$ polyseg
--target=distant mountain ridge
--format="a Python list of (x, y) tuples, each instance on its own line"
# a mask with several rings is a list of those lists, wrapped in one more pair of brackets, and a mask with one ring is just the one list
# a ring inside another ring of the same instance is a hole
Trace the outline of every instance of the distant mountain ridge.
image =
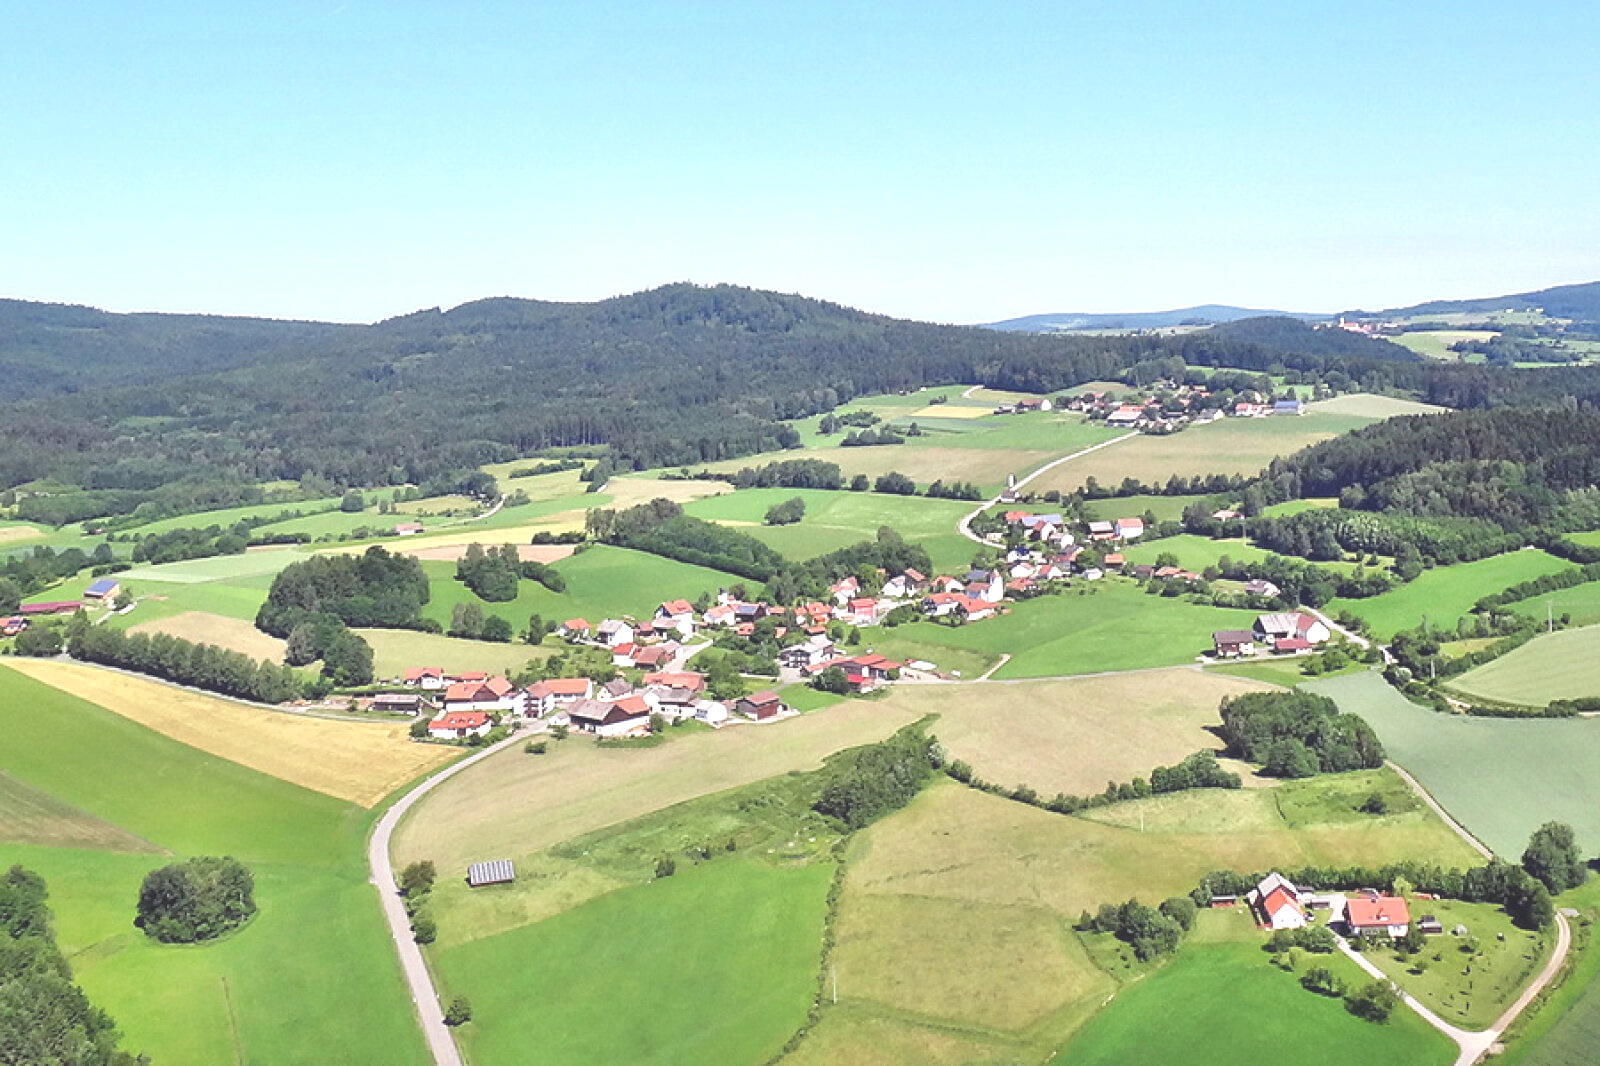
[[(1403, 317), (1423, 315), (1473, 313), (1511, 310), (1516, 311), (1541, 311), (1548, 316), (1600, 324), (1600, 281), (1552, 287), (1529, 292), (1477, 299), (1430, 301), (1406, 307), (1387, 309), (1376, 314), (1380, 317)], [(1351, 317), (1373, 317), (1373, 313), (1355, 311), (1346, 313)]]
[(1136, 330), (1159, 329), (1190, 325), (1207, 326), (1226, 323), (1248, 318), (1265, 317), (1291, 318), (1307, 321), (1320, 321), (1333, 316), (1322, 314), (1246, 308), (1232, 305), (1207, 304), (1192, 307), (1153, 312), (1085, 313), (1067, 312), (1030, 315), (984, 324), (983, 328), (1006, 332), (1050, 333), (1090, 330)]

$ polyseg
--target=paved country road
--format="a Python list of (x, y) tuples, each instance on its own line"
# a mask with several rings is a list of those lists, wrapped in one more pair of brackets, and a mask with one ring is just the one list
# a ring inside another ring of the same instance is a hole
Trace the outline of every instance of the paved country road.
[[(1140, 435), (1136, 430), (1093, 445), (1051, 461), (1017, 481), (1012, 491), (1020, 489), (1029, 482), (1060, 465), (1114, 444)], [(958, 524), (958, 531), (968, 539), (980, 544), (990, 545), (986, 540), (971, 532), (970, 525), (972, 520), (989, 508), (1001, 502), (1003, 494), (994, 497), (979, 505), (961, 519)]]
[(435, 1066), (463, 1066), (463, 1061), (443, 1017), (443, 1010), (421, 951), (411, 933), (410, 924), (397, 889), (397, 882), (390, 858), (390, 842), (394, 831), (407, 811), (427, 793), (459, 772), (523, 738), (515, 734), (428, 777), (387, 809), (376, 824), (368, 846), (368, 859), (371, 881), (377, 889), (385, 915)]

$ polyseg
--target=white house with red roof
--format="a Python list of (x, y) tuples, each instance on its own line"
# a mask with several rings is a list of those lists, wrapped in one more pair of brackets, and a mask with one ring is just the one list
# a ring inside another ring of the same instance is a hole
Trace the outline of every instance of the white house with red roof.
[(909, 568), (885, 581), (882, 591), (884, 596), (897, 599), (906, 599), (918, 595), (927, 583), (926, 577), (917, 570)]
[(661, 602), (656, 611), (654, 617), (654, 625), (657, 630), (674, 630), (682, 637), (686, 638), (693, 635), (695, 628), (695, 611), (692, 604), (683, 599)]
[(581, 699), (590, 698), (593, 694), (594, 684), (589, 678), (556, 678), (538, 682), (526, 688), (522, 694), (524, 714), (531, 717), (542, 717), (550, 714)]
[(668, 686), (686, 688), (697, 695), (705, 689), (705, 675), (692, 671), (662, 671), (646, 673), (642, 678), (642, 684), (649, 686)]
[(1410, 920), (1407, 902), (1403, 898), (1372, 894), (1366, 894), (1349, 899), (1346, 903), (1344, 921), (1352, 934), (1364, 936), (1387, 935), (1393, 937), (1404, 937), (1408, 931)]
[(1116, 539), (1125, 540), (1136, 539), (1143, 536), (1145, 529), (1142, 518), (1134, 517), (1123, 517), (1115, 520), (1113, 529)]
[(1327, 641), (1331, 635), (1327, 626), (1315, 617), (1303, 612), (1280, 612), (1258, 615), (1254, 623), (1252, 631), (1264, 642), (1281, 651), (1302, 650)]
[(522, 703), (520, 695), (513, 684), (501, 675), (481, 681), (458, 681), (450, 685), (444, 692), (443, 700), (446, 711), (464, 711), (509, 712), (519, 710)]
[(813, 676), (833, 667), (841, 669), (852, 689), (858, 692), (872, 691), (891, 680), (891, 675), (897, 673), (904, 664), (879, 655), (869, 653), (824, 661), (801, 671), (805, 676)]
[(876, 624), (878, 617), (879, 604), (877, 600), (871, 597), (858, 597), (851, 599), (835, 612), (837, 618), (857, 626)]
[(1288, 879), (1274, 871), (1261, 881), (1256, 888), (1246, 894), (1246, 902), (1252, 908), (1261, 924), (1272, 929), (1296, 929), (1304, 927), (1308, 921), (1305, 905), (1301, 900), (1299, 891)]
[(737, 621), (735, 607), (727, 602), (711, 606), (702, 616), (703, 625), (724, 627), (733, 625)]
[(587, 639), (591, 632), (591, 627), (587, 620), (580, 617), (563, 621), (557, 628), (557, 633), (561, 638), (571, 641)]
[(492, 729), (492, 720), (486, 712), (473, 710), (454, 710), (430, 721), (428, 725), (428, 734), (435, 739), (465, 739), (472, 736), (483, 736)]
[(402, 677), (403, 683), (408, 686), (432, 690), (436, 690), (445, 687), (445, 674), (443, 669), (439, 667), (418, 667), (405, 670)]
[(624, 620), (618, 619), (605, 619), (596, 630), (596, 638), (600, 643), (610, 646), (626, 643), (632, 643), (635, 639), (636, 630), (633, 625)]

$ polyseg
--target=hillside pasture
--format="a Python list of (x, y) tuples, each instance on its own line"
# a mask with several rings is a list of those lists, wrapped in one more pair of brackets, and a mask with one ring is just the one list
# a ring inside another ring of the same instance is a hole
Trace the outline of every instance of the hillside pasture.
[[(482, 1066), (510, 1066), (528, 1061), (528, 1048), (538, 1046), (540, 1062), (555, 1066), (595, 1064), (757, 1063), (768, 1060), (802, 1023), (814, 991), (830, 865), (816, 864), (784, 869), (744, 859), (719, 859), (701, 866), (681, 868), (676, 876), (611, 893), (544, 921), (436, 953), (447, 994), (466, 993), (474, 1004), (474, 1022), (461, 1032), (469, 1060)], [(618, 1003), (632, 1003), (638, 1008), (618, 1012)]]
[(1552, 819), (1572, 825), (1585, 855), (1600, 848), (1600, 787), (1592, 770), (1600, 761), (1600, 720), (1583, 718), (1555, 720), (1486, 718), (1439, 714), (1411, 703), (1388, 686), (1377, 673), (1362, 672), (1308, 683), (1302, 687), (1335, 699), (1343, 710), (1362, 715), (1378, 733), (1390, 758), (1413, 774), (1453, 816), (1501, 857), (1516, 861), (1534, 828)]
[[(1451, 346), (1458, 343), (1477, 341), (1486, 342), (1500, 335), (1498, 330), (1461, 330), (1425, 330), (1409, 331), (1387, 338), (1427, 358), (1439, 361), (1454, 362), (1464, 360), (1461, 353), (1451, 350)], [(1475, 356), (1476, 361), (1481, 361), (1482, 356)]]
[(1032, 491), (1058, 490), (1064, 493), (1081, 488), (1091, 476), (1103, 485), (1116, 485), (1128, 476), (1149, 484), (1163, 484), (1173, 475), (1188, 477), (1212, 474), (1255, 475), (1273, 459), (1368, 424), (1376, 419), (1359, 415), (1320, 411), (1312, 404), (1309, 414), (1297, 417), (1231, 418), (1192, 427), (1168, 436), (1141, 435), (1064, 464), (1029, 484)]
[(1192, 661), (1211, 648), (1211, 633), (1217, 629), (1249, 628), (1255, 615), (1251, 612), (1192, 604), (1184, 600), (1147, 594), (1129, 579), (1109, 578), (1096, 582), (1080, 582), (1061, 594), (1043, 596), (1014, 605), (1007, 614), (954, 628), (925, 621), (897, 630), (908, 639), (991, 655), (1012, 654), (1012, 658), (994, 674), (998, 681), (1174, 666)]
[(272, 549), (196, 559), (151, 566), (136, 566), (117, 575), (118, 581), (189, 585), (275, 574), (304, 556), (290, 549)]
[(1354, 599), (1335, 598), (1324, 609), (1331, 615), (1345, 610), (1363, 619), (1374, 634), (1385, 641), (1399, 631), (1420, 625), (1425, 616), (1429, 624), (1452, 629), (1479, 598), (1518, 583), (1567, 569), (1572, 565), (1539, 549), (1510, 552), (1471, 562), (1429, 569), (1412, 581), (1374, 597)]
[(259, 630), (250, 621), (203, 611), (185, 611), (168, 617), (135, 622), (126, 628), (129, 633), (163, 633), (199, 644), (210, 644), (247, 655), (254, 659), (279, 663), (283, 661), (286, 643)]
[(1257, 869), (1308, 862), (1380, 862), (1428, 855), (1440, 862), (1465, 863), (1472, 853), (1425, 809), (1374, 820), (1290, 826), (1277, 811), (1272, 789), (1183, 793), (1103, 809), (1109, 822), (1057, 815), (945, 781), (928, 789), (905, 810), (853, 837), (836, 947), (839, 1006), (825, 1006), (822, 1021), (794, 1058), (798, 1064), (896, 1064), (1043, 1061), (1092, 1015), (1117, 987), (1068, 928), (1082, 911), (1133, 897), (1152, 904), (1189, 890), (1205, 872), (1218, 868)]
[(1044, 681), (1014, 684), (899, 686), (883, 705), (940, 716), (932, 729), (952, 756), (969, 763), (980, 777), (1009, 786), (1027, 784), (1046, 797), (1059, 792), (1074, 795), (1098, 793), (1108, 780), (1128, 781), (1137, 776), (1147, 778), (1154, 767), (1173, 764), (1198, 750), (1217, 750), (1222, 745), (1207, 728), (1219, 724), (1218, 706), (1222, 698), (1267, 689), (1265, 685), (1182, 667), (1170, 670), (1061, 681)]
[(603, 748), (578, 735), (553, 744), (549, 755), (531, 758), (516, 748), (501, 752), (462, 772), (418, 803), (395, 835), (394, 852), (401, 862), (431, 858), (443, 869), (453, 869), (491, 853), (516, 859), (601, 828), (635, 819), (668, 806), (791, 771), (812, 769), (837, 751), (883, 739), (917, 717), (915, 713), (869, 701), (852, 700), (823, 711), (769, 725), (729, 727), (719, 731), (673, 736), (669, 743), (649, 748)]
[(1517, 704), (1541, 706), (1553, 700), (1600, 696), (1600, 624), (1541, 635), (1500, 657), (1473, 669), (1453, 680), (1450, 687), (1466, 695)]
[(1180, 521), (1185, 508), (1193, 504), (1208, 501), (1211, 497), (1200, 495), (1135, 495), (1085, 501), (1084, 510), (1089, 519), (1110, 521), (1120, 517), (1141, 516), (1148, 512), (1153, 513), (1158, 521)]
[(1600, 623), (1600, 580), (1542, 594), (1511, 605), (1511, 609), (1517, 613), (1541, 622), (1551, 615), (1557, 618), (1569, 616), (1572, 625), (1587, 626)]
[(372, 807), (396, 788), (456, 755), (456, 749), (410, 742), (405, 723), (335, 720), (271, 711), (146, 679), (75, 663), (18, 659), (9, 664), (10, 669), (200, 750), (282, 780), (365, 807)]
[(860, 473), (872, 478), (891, 471), (903, 473), (923, 489), (935, 480), (973, 482), (983, 491), (995, 492), (1004, 487), (1007, 474), (1023, 475), (1051, 459), (1076, 449), (1067, 446), (1056, 450), (1041, 448), (964, 448), (948, 436), (913, 438), (927, 443), (845, 448), (838, 445), (814, 447), (709, 464), (710, 470), (731, 472), (780, 460), (811, 459), (837, 464), (846, 480)]
[(357, 633), (373, 648), (375, 677), (399, 680), (406, 669), (423, 666), (439, 666), (448, 673), (479, 670), (494, 674), (515, 674), (531, 661), (547, 659), (556, 651), (556, 647), (532, 646), (522, 643), (498, 643), (463, 639), (409, 630), (373, 629), (356, 629)]

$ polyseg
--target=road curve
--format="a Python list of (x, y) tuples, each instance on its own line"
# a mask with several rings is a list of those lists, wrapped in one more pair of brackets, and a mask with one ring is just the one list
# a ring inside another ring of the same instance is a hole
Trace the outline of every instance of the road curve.
[(432, 789), (470, 766), (521, 739), (517, 733), (504, 740), (445, 768), (425, 779), (386, 810), (376, 824), (368, 844), (368, 860), (371, 882), (376, 888), (431, 1055), (436, 1066), (463, 1066), (463, 1062), (449, 1029), (444, 1023), (443, 1010), (421, 951), (411, 933), (410, 924), (397, 889), (397, 882), (390, 857), (390, 844), (393, 832), (407, 811)]
[[(1060, 465), (1140, 434), (1134, 431), (1106, 440), (1051, 461), (1017, 481), (1012, 491), (1020, 489), (1029, 482)], [(958, 524), (958, 532), (968, 539), (980, 544), (989, 545), (987, 541), (971, 532), (970, 525), (972, 520), (989, 508), (1001, 502), (1003, 493), (982, 503), (961, 518)]]

